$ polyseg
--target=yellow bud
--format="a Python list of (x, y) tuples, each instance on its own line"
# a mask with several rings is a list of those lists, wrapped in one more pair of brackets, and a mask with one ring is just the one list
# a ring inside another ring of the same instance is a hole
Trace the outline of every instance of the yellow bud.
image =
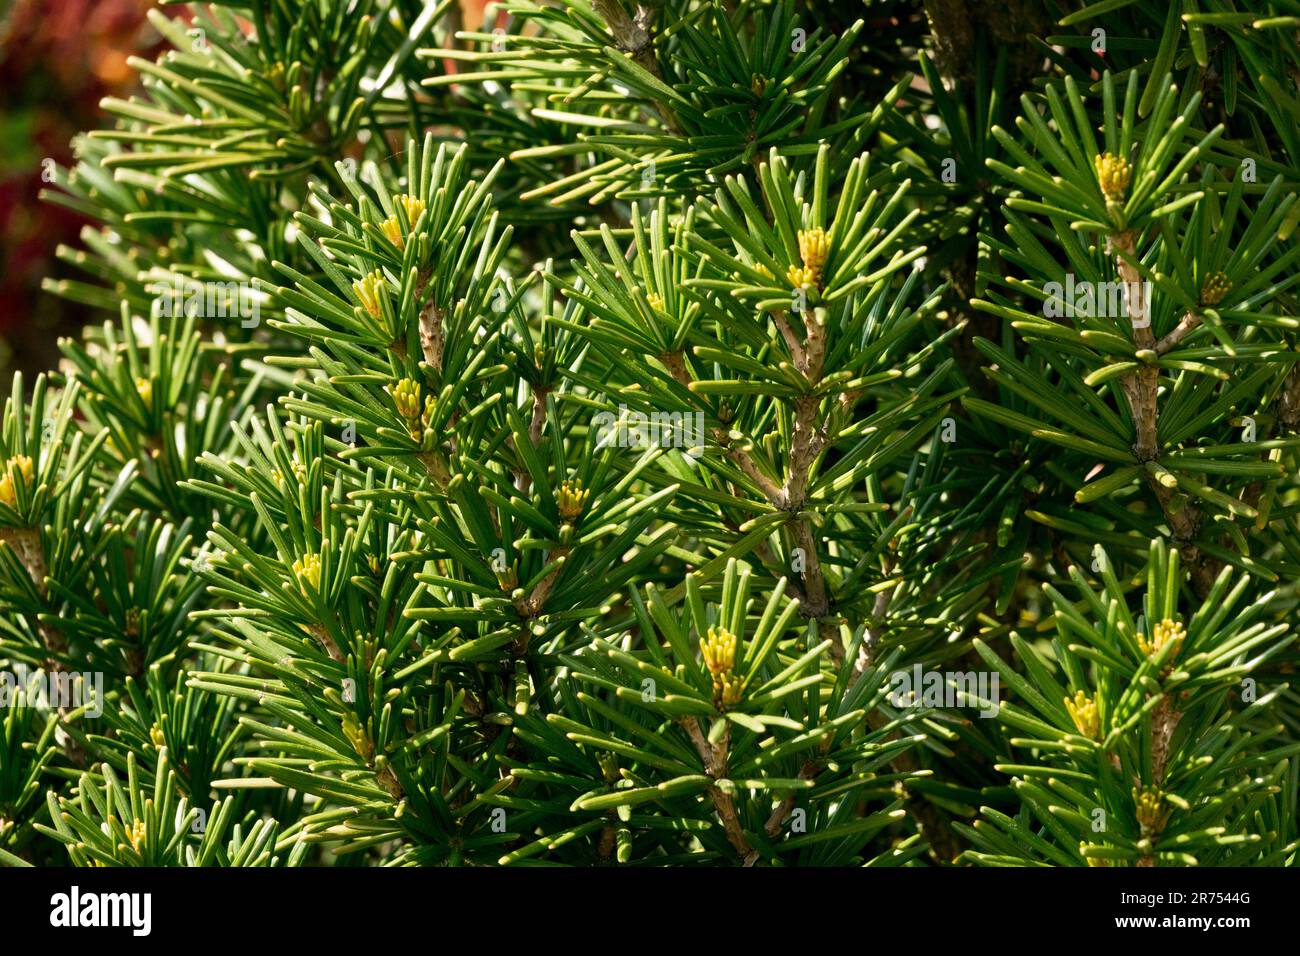
[(816, 285), (820, 284), (822, 270), (829, 256), (830, 248), (829, 238), (822, 228), (799, 231), (797, 238), (801, 258), (806, 271), (811, 275), (811, 284)]
[(1100, 714), (1096, 703), (1081, 690), (1076, 692), (1073, 700), (1067, 696), (1064, 700), (1065, 706), (1080, 734), (1090, 739), (1097, 739), (1100, 733)]
[(404, 246), (404, 237), (403, 237), (400, 224), (396, 216), (392, 216), (382, 221), (380, 225), (381, 230), (388, 240), (400, 249)]
[(409, 194), (402, 194), (396, 198), (406, 213), (407, 220), (413, 227), (427, 206), (424, 201), (417, 197)]
[(1171, 808), (1166, 806), (1163, 792), (1158, 788), (1153, 787), (1140, 790), (1136, 788), (1132, 790), (1135, 806), (1135, 814), (1144, 834), (1158, 833), (1163, 830), (1172, 812)]
[(815, 287), (817, 279), (812, 270), (795, 266), (791, 266), (787, 271), (787, 279), (790, 283), (792, 287), (797, 288), (809, 289)]
[(155, 747), (160, 749), (166, 745), (165, 736), (159, 725), (155, 724), (150, 728), (150, 738)]
[(1208, 276), (1203, 283), (1200, 294), (1201, 305), (1212, 306), (1218, 305), (1233, 288), (1233, 284), (1226, 274), (1222, 272), (1215, 272)]
[(663, 311), (664, 307), (664, 298), (657, 293), (652, 292), (646, 295), (646, 301), (653, 311)]
[(724, 627), (707, 629), (705, 638), (701, 642), (701, 652), (708, 669), (714, 676), (731, 672), (734, 666), (737, 647), (737, 637)]
[(321, 573), (321, 562), (319, 556), (314, 554), (307, 554), (293, 563), (293, 571), (303, 585), (309, 585), (314, 591), (319, 589)]
[(355, 717), (349, 713), (343, 718), (342, 727), (344, 734), (352, 744), (356, 753), (367, 761), (373, 753), (373, 748), (366, 731), (357, 721)]
[(19, 454), (8, 459), (5, 463), (4, 473), (0, 480), (0, 501), (12, 507), (17, 505), (17, 494), (16, 483), (17, 477), (21, 474), (22, 484), (30, 490), (34, 480), (34, 465), (32, 459), (28, 456)]
[(1162, 653), (1166, 647), (1172, 645), (1172, 649), (1166, 659), (1166, 666), (1172, 665), (1186, 636), (1183, 623), (1168, 619), (1155, 624), (1152, 628), (1152, 637), (1148, 640), (1146, 636), (1140, 634), (1137, 638), (1140, 650), (1150, 659), (1154, 659)]
[(393, 396), (393, 404), (401, 417), (409, 421), (416, 421), (420, 419), (420, 383), (404, 378), (398, 384), (389, 386), (389, 394)]
[(135, 385), (138, 394), (142, 401), (147, 406), (151, 406), (153, 398), (152, 383), (148, 378), (136, 378)]
[(1094, 156), (1094, 164), (1100, 187), (1104, 197), (1109, 202), (1117, 202), (1122, 200), (1132, 178), (1132, 168), (1126, 160), (1108, 152)]
[(379, 318), (381, 314), (380, 297), (385, 289), (385, 284), (382, 274), (379, 270), (375, 270), (361, 279), (353, 282), (353, 287), (366, 312), (373, 318)]
[(139, 851), (141, 845), (144, 841), (147, 834), (147, 828), (143, 821), (136, 819), (133, 823), (129, 834), (129, 838), (133, 849)]
[(572, 482), (566, 480), (561, 485), (556, 494), (557, 505), (561, 517), (564, 521), (571, 522), (581, 515), (590, 496), (590, 490), (582, 488), (581, 480), (576, 480)]
[(716, 706), (724, 710), (732, 708), (740, 702), (742, 691), (742, 682), (740, 678), (728, 674), (720, 674), (713, 677), (714, 698)]
[[(403, 209), (406, 215), (407, 222), (410, 227), (414, 226), (427, 206), (422, 199), (408, 194), (403, 194), (396, 197), (396, 201)], [(388, 218), (381, 223), (381, 230), (390, 241), (399, 248), (404, 247), (404, 238), (399, 218), (395, 215)]]

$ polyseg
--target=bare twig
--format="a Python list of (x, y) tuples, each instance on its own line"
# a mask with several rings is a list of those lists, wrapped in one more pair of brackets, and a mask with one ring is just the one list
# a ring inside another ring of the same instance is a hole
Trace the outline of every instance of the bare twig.
[[(1171, 349), (1196, 326), (1186, 315), (1176, 329), (1158, 343), (1151, 328), (1150, 304), (1146, 299), (1146, 287), (1137, 268), (1136, 235), (1130, 230), (1110, 235), (1109, 246), (1125, 290), (1126, 313), (1133, 327), (1134, 337), (1138, 350), (1160, 354), (1161, 342)], [(1201, 597), (1208, 593), (1219, 570), (1219, 563), (1202, 552), (1195, 542), (1201, 521), (1201, 511), (1189, 502), (1176, 503), (1173, 490), (1165, 487), (1149, 469), (1147, 480), (1161, 507), (1175, 543), (1192, 574), (1194, 588)], [(1124, 375), (1120, 382), (1129, 404), (1137, 436), (1133, 449), (1137, 460), (1145, 465), (1159, 456), (1158, 407), (1159, 368), (1145, 361), (1139, 368)]]
[[(533, 389), (532, 400), (532, 415), (528, 432), (530, 442), (535, 449), (540, 443), (546, 420), (547, 408), (547, 397), (549, 389), (538, 387)], [(531, 486), (532, 479), (527, 469), (522, 467), (515, 472), (515, 485), (517, 490), (524, 494), (528, 492)]]
[(1195, 329), (1199, 326), (1201, 321), (1200, 316), (1193, 312), (1189, 311), (1182, 316), (1178, 325), (1173, 330), (1156, 342), (1154, 348), (1158, 354), (1163, 355), (1175, 347)]
[[(711, 785), (708, 792), (728, 839), (744, 866), (752, 866), (759, 854), (750, 843), (740, 823), (733, 798), (716, 785)], [(706, 774), (714, 780), (726, 779), (728, 774), (727, 762), (730, 738), (729, 727), (724, 733), (722, 738), (716, 745), (709, 742), (702, 729), (698, 717), (690, 716), (679, 721), (686, 731), (702, 760)]]
[[(654, 48), (652, 19), (654, 14), (653, 8), (637, 3), (634, 16), (629, 17), (617, 0), (593, 0), (593, 7), (605, 21), (619, 49), (631, 55), (633, 61), (657, 79), (664, 80)], [(680, 134), (682, 130), (675, 112), (666, 101), (655, 99), (654, 104), (665, 125), (670, 131)]]
[[(47, 565), (41, 533), (38, 527), (16, 528), (0, 528), (0, 542), (8, 545), (27, 572), (43, 603), (48, 594)], [(65, 637), (57, 627), (40, 619), (39, 615), (33, 615), (32, 622), (49, 656), (46, 661), (46, 666), (51, 673), (68, 671), (60, 658), (68, 649)], [(86, 764), (86, 754), (80, 743), (69, 734), (64, 741), (64, 752), (75, 766), (82, 767)], [(66, 727), (69, 709), (66, 705), (59, 705), (60, 718)]]
[(431, 298), (421, 309), (419, 315), (419, 330), (424, 361), (439, 373), (442, 373), (443, 355), (445, 345), (443, 324), (444, 313)]

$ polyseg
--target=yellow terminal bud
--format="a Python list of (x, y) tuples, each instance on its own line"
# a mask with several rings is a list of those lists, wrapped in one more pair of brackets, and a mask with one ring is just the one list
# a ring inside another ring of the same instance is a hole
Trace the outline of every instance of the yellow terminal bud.
[(701, 642), (701, 654), (712, 678), (713, 698), (715, 706), (724, 710), (734, 707), (741, 699), (743, 683), (739, 677), (733, 674), (738, 643), (737, 637), (724, 627), (709, 628)]
[[(425, 202), (417, 197), (407, 194), (403, 194), (396, 197), (396, 201), (401, 205), (405, 213), (409, 226), (413, 227), (426, 207)], [(381, 222), (381, 229), (386, 237), (396, 246), (401, 249), (404, 245), (404, 238), (398, 217), (394, 215)]]
[(707, 630), (705, 638), (701, 642), (701, 652), (707, 667), (711, 674), (715, 676), (728, 673), (733, 669), (738, 642), (736, 636), (725, 628), (711, 628)]
[(379, 270), (375, 270), (361, 279), (353, 282), (353, 288), (367, 313), (373, 318), (379, 319), (381, 313), (380, 297), (385, 289), (385, 284), (382, 274)]
[(387, 239), (397, 247), (402, 248), (404, 244), (404, 239), (402, 235), (400, 223), (395, 215), (382, 221), (380, 225), (381, 230)]
[(1200, 292), (1200, 304), (1207, 306), (1214, 306), (1220, 303), (1231, 290), (1234, 285), (1224, 272), (1214, 272), (1206, 278)]
[(1109, 202), (1117, 202), (1122, 200), (1132, 178), (1132, 167), (1126, 160), (1108, 152), (1094, 157), (1094, 164), (1099, 184), (1104, 197)]
[(19, 454), (8, 459), (5, 463), (4, 474), (0, 478), (0, 501), (10, 506), (17, 506), (16, 476), (21, 475), (24, 487), (31, 488), (34, 478), (34, 467), (32, 459), (28, 456)]
[(343, 718), (342, 729), (344, 734), (352, 744), (357, 754), (368, 762), (373, 754), (373, 747), (365, 729), (361, 726), (353, 715), (349, 713)]
[(652, 292), (647, 294), (646, 300), (653, 311), (663, 311), (664, 307), (664, 298), (657, 293)]
[(1173, 810), (1166, 806), (1163, 792), (1158, 788), (1153, 787), (1140, 790), (1136, 788), (1132, 790), (1135, 806), (1135, 814), (1144, 834), (1152, 834), (1162, 832)]
[(155, 724), (150, 728), (150, 738), (155, 747), (159, 749), (165, 746), (165, 736), (159, 725)]
[(426, 208), (425, 202), (421, 199), (415, 196), (408, 194), (403, 194), (397, 197), (397, 199), (406, 214), (407, 220), (413, 227)]
[(153, 398), (152, 383), (148, 378), (136, 378), (135, 385), (138, 394), (142, 401), (147, 406), (151, 406)]
[(1163, 652), (1166, 646), (1172, 645), (1172, 649), (1166, 659), (1166, 664), (1170, 666), (1177, 656), (1187, 634), (1181, 622), (1167, 619), (1155, 624), (1152, 628), (1152, 636), (1149, 641), (1145, 635), (1139, 634), (1137, 639), (1141, 652), (1150, 659), (1154, 659)]
[(557, 491), (556, 498), (557, 504), (561, 518), (567, 522), (571, 522), (581, 515), (590, 496), (590, 490), (582, 488), (581, 480), (576, 480), (572, 482), (565, 480)]
[(810, 284), (816, 286), (820, 284), (822, 270), (829, 256), (830, 248), (829, 238), (823, 229), (817, 228), (809, 230), (800, 230), (797, 236), (800, 254), (805, 270), (811, 277)]
[(133, 849), (139, 851), (141, 845), (144, 841), (147, 834), (147, 828), (143, 821), (136, 819), (133, 823), (129, 834), (129, 838)]
[(721, 709), (726, 710), (734, 707), (740, 702), (742, 691), (742, 681), (737, 677), (727, 674), (722, 674), (714, 677), (713, 681), (715, 704)]
[(1076, 692), (1073, 699), (1066, 697), (1063, 702), (1080, 734), (1088, 739), (1097, 739), (1100, 734), (1100, 714), (1096, 703), (1081, 690)]
[(303, 585), (309, 585), (314, 591), (319, 589), (321, 573), (321, 562), (319, 556), (314, 554), (307, 554), (293, 563), (293, 571)]
[(769, 280), (774, 279), (774, 277), (770, 269), (763, 263), (758, 263), (754, 265), (754, 270)]
[(421, 441), (423, 434), (421, 415), (421, 387), (417, 382), (404, 378), (388, 389), (399, 415), (405, 420), (411, 437), (415, 441)]
[(810, 289), (816, 285), (816, 277), (810, 269), (792, 266), (787, 270), (787, 279), (794, 288)]

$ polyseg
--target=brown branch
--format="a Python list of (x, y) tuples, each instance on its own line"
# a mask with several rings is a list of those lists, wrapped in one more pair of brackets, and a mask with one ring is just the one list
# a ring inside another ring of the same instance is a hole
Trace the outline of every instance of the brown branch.
[[(751, 845), (740, 823), (733, 798), (716, 785), (711, 785), (708, 791), (716, 812), (722, 822), (726, 836), (744, 866), (752, 866), (759, 854)], [(711, 744), (703, 732), (697, 717), (691, 716), (679, 720), (693, 743), (703, 763), (706, 774), (714, 780), (726, 779), (728, 774), (727, 760), (730, 738), (729, 726), (717, 745)]]
[(671, 376), (684, 387), (689, 389), (692, 379), (685, 366), (684, 356), (680, 350), (662, 353), (659, 358)]
[[(710, 434), (723, 450), (725, 456), (734, 464), (755, 484), (766, 499), (776, 507), (783, 508), (785, 499), (781, 488), (773, 481), (760, 471), (746, 450), (742, 447), (732, 444), (728, 429), (722, 427), (710, 429)], [(687, 369), (682, 353), (678, 350), (660, 354), (659, 359), (676, 382), (689, 389), (694, 381)]]
[[(855, 685), (867, 668), (871, 666), (881, 634), (877, 623), (883, 621), (891, 599), (901, 582), (897, 582), (877, 593), (873, 603), (872, 618), (865, 630), (854, 667), (850, 688)], [(887, 575), (892, 572), (891, 563), (887, 559), (884, 571)], [(910, 512), (910, 507), (905, 511)]]
[[(792, 791), (784, 797), (774, 809), (765, 824), (764, 831), (769, 838), (775, 838), (779, 833), (785, 821), (792, 814), (796, 800), (796, 793)], [(801, 780), (813, 780), (821, 772), (822, 766), (817, 760), (807, 760), (802, 764), (797, 776)]]
[(770, 479), (759, 470), (744, 448), (730, 444), (725, 429), (714, 429), (714, 436), (723, 447), (725, 456), (743, 472), (749, 479), (755, 483), (768, 501), (779, 508), (784, 508), (784, 492)]
[[(520, 617), (526, 622), (540, 614), (565, 564), (561, 563), (536, 584), (528, 595), (515, 601), (514, 606)], [(526, 651), (528, 640), (528, 628), (525, 626), (516, 642), (516, 654), (521, 655)], [(558, 548), (549, 556), (549, 560), (563, 560), (570, 554), (570, 548)]]
[[(1170, 751), (1170, 745), (1182, 715), (1170, 703), (1168, 695), (1163, 695), (1152, 711), (1151, 742), (1152, 784), (1158, 787), (1162, 784)], [(1146, 853), (1137, 862), (1137, 867), (1153, 867), (1157, 864), (1154, 854)], [(1157, 835), (1163, 827), (1158, 827), (1152, 835)]]
[(451, 479), (450, 471), (442, 454), (435, 450), (419, 452), (417, 457), (424, 466), (426, 471), (440, 489), (445, 491)]
[[(804, 553), (805, 564), (804, 577), (806, 601), (801, 607), (801, 612), (807, 617), (822, 618), (829, 613), (829, 605), (824, 576), (818, 558), (810, 524), (806, 519), (795, 518), (790, 523), (793, 540)], [(833, 646), (839, 643), (834, 641)]]
[(442, 370), (445, 336), (443, 325), (445, 312), (431, 299), (421, 307), (418, 319), (421, 344), (424, 361), (440, 374)]
[[(1136, 235), (1130, 230), (1111, 235), (1107, 243), (1115, 259), (1115, 265), (1125, 288), (1125, 312), (1132, 326), (1135, 343), (1139, 351), (1154, 351), (1156, 345), (1150, 322), (1150, 303), (1146, 302), (1145, 286), (1136, 265)], [(1134, 452), (1140, 463), (1154, 460), (1159, 454), (1157, 400), (1159, 368), (1144, 362), (1141, 367), (1121, 377), (1121, 385), (1130, 405), (1136, 433)]]
[[(43, 604), (48, 595), (48, 568), (40, 529), (36, 527), (16, 528), (0, 528), (0, 542), (9, 546), (30, 577)], [(52, 673), (67, 673), (68, 669), (59, 657), (67, 653), (67, 642), (61, 631), (53, 625), (40, 619), (38, 614), (32, 616), (32, 623), (47, 653), (46, 668)], [(87, 760), (84, 748), (69, 733), (64, 742), (64, 752), (76, 767), (85, 767)], [(68, 706), (59, 705), (60, 721), (67, 727)]]
[(1286, 428), (1291, 431), (1300, 430), (1300, 364), (1293, 364), (1285, 380), (1283, 388), (1278, 400), (1278, 420)]
[(386, 766), (376, 772), (376, 780), (385, 791), (395, 800), (399, 801), (404, 799), (405, 795), (403, 790), (394, 773)]
[(1178, 325), (1170, 332), (1155, 343), (1154, 348), (1158, 354), (1163, 355), (1175, 347), (1195, 329), (1199, 326), (1201, 321), (1200, 316), (1193, 312), (1189, 311), (1182, 316)]
[(338, 663), (343, 663), (345, 658), (337, 643), (322, 624), (312, 622), (308, 627), (309, 632), (313, 635), (326, 651), (332, 660)]
[(1155, 785), (1160, 785), (1163, 781), (1173, 735), (1183, 714), (1173, 708), (1166, 693), (1152, 711), (1152, 777)]
[[(1154, 338), (1145, 286), (1137, 266), (1136, 237), (1132, 229), (1109, 236), (1108, 247), (1115, 259), (1116, 268), (1125, 287), (1126, 314), (1133, 327), (1134, 339), (1139, 352), (1160, 353), (1161, 343), (1167, 342), (1167, 348), (1172, 348), (1196, 326), (1186, 315), (1176, 329), (1158, 343)], [(1202, 552), (1195, 541), (1201, 522), (1201, 511), (1188, 501), (1176, 504), (1173, 490), (1164, 486), (1149, 468), (1146, 473), (1148, 484), (1157, 498), (1175, 543), (1192, 575), (1194, 589), (1202, 597), (1209, 591), (1221, 565)], [(1160, 449), (1158, 431), (1159, 413), (1158, 406), (1159, 368), (1144, 361), (1141, 367), (1124, 375), (1119, 381), (1128, 401), (1137, 437), (1133, 449), (1137, 460), (1144, 464), (1156, 460)]]
[(804, 367), (806, 360), (803, 346), (788, 321), (784, 311), (773, 311), (772, 317), (790, 352), (796, 367)]
[[(528, 431), (530, 443), (535, 448), (539, 445), (546, 421), (547, 409), (547, 396), (550, 390), (542, 387), (533, 388), (532, 401), (532, 415)], [(515, 486), (520, 493), (527, 494), (531, 487), (531, 476), (526, 468), (522, 467), (515, 472)], [(513, 436), (510, 441), (513, 445)]]
[[(658, 80), (663, 81), (663, 75), (654, 49), (652, 25), (653, 8), (637, 3), (634, 17), (629, 17), (618, 0), (593, 0), (592, 6), (605, 21), (619, 49), (631, 55), (632, 60)], [(679, 134), (683, 132), (675, 112), (666, 101), (654, 100), (655, 106), (666, 127), (672, 132)]]

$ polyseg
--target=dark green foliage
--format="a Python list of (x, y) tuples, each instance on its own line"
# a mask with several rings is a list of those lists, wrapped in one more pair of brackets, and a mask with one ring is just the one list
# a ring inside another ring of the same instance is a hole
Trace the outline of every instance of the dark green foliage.
[(1300, 572), (1300, 374), (1296, 370), (1299, 146), (1295, 17), (1220, 3), (1006, 4), (996, 17), (960, 17), (965, 4), (803, 2), (503, 3), (467, 31), (457, 4), (257, 2), (204, 5), (192, 24), (151, 17), (176, 49), (143, 63), (140, 96), (104, 104), (115, 125), (89, 135), (50, 196), (97, 222), (64, 257), (85, 276), (51, 288), (106, 312), (47, 377), (13, 386), (0, 432), (0, 677), (38, 673), (68, 694), (34, 700), (0, 684), (0, 862), (15, 865), (1292, 865), (1296, 855), (1297, 707), (1291, 630)]

